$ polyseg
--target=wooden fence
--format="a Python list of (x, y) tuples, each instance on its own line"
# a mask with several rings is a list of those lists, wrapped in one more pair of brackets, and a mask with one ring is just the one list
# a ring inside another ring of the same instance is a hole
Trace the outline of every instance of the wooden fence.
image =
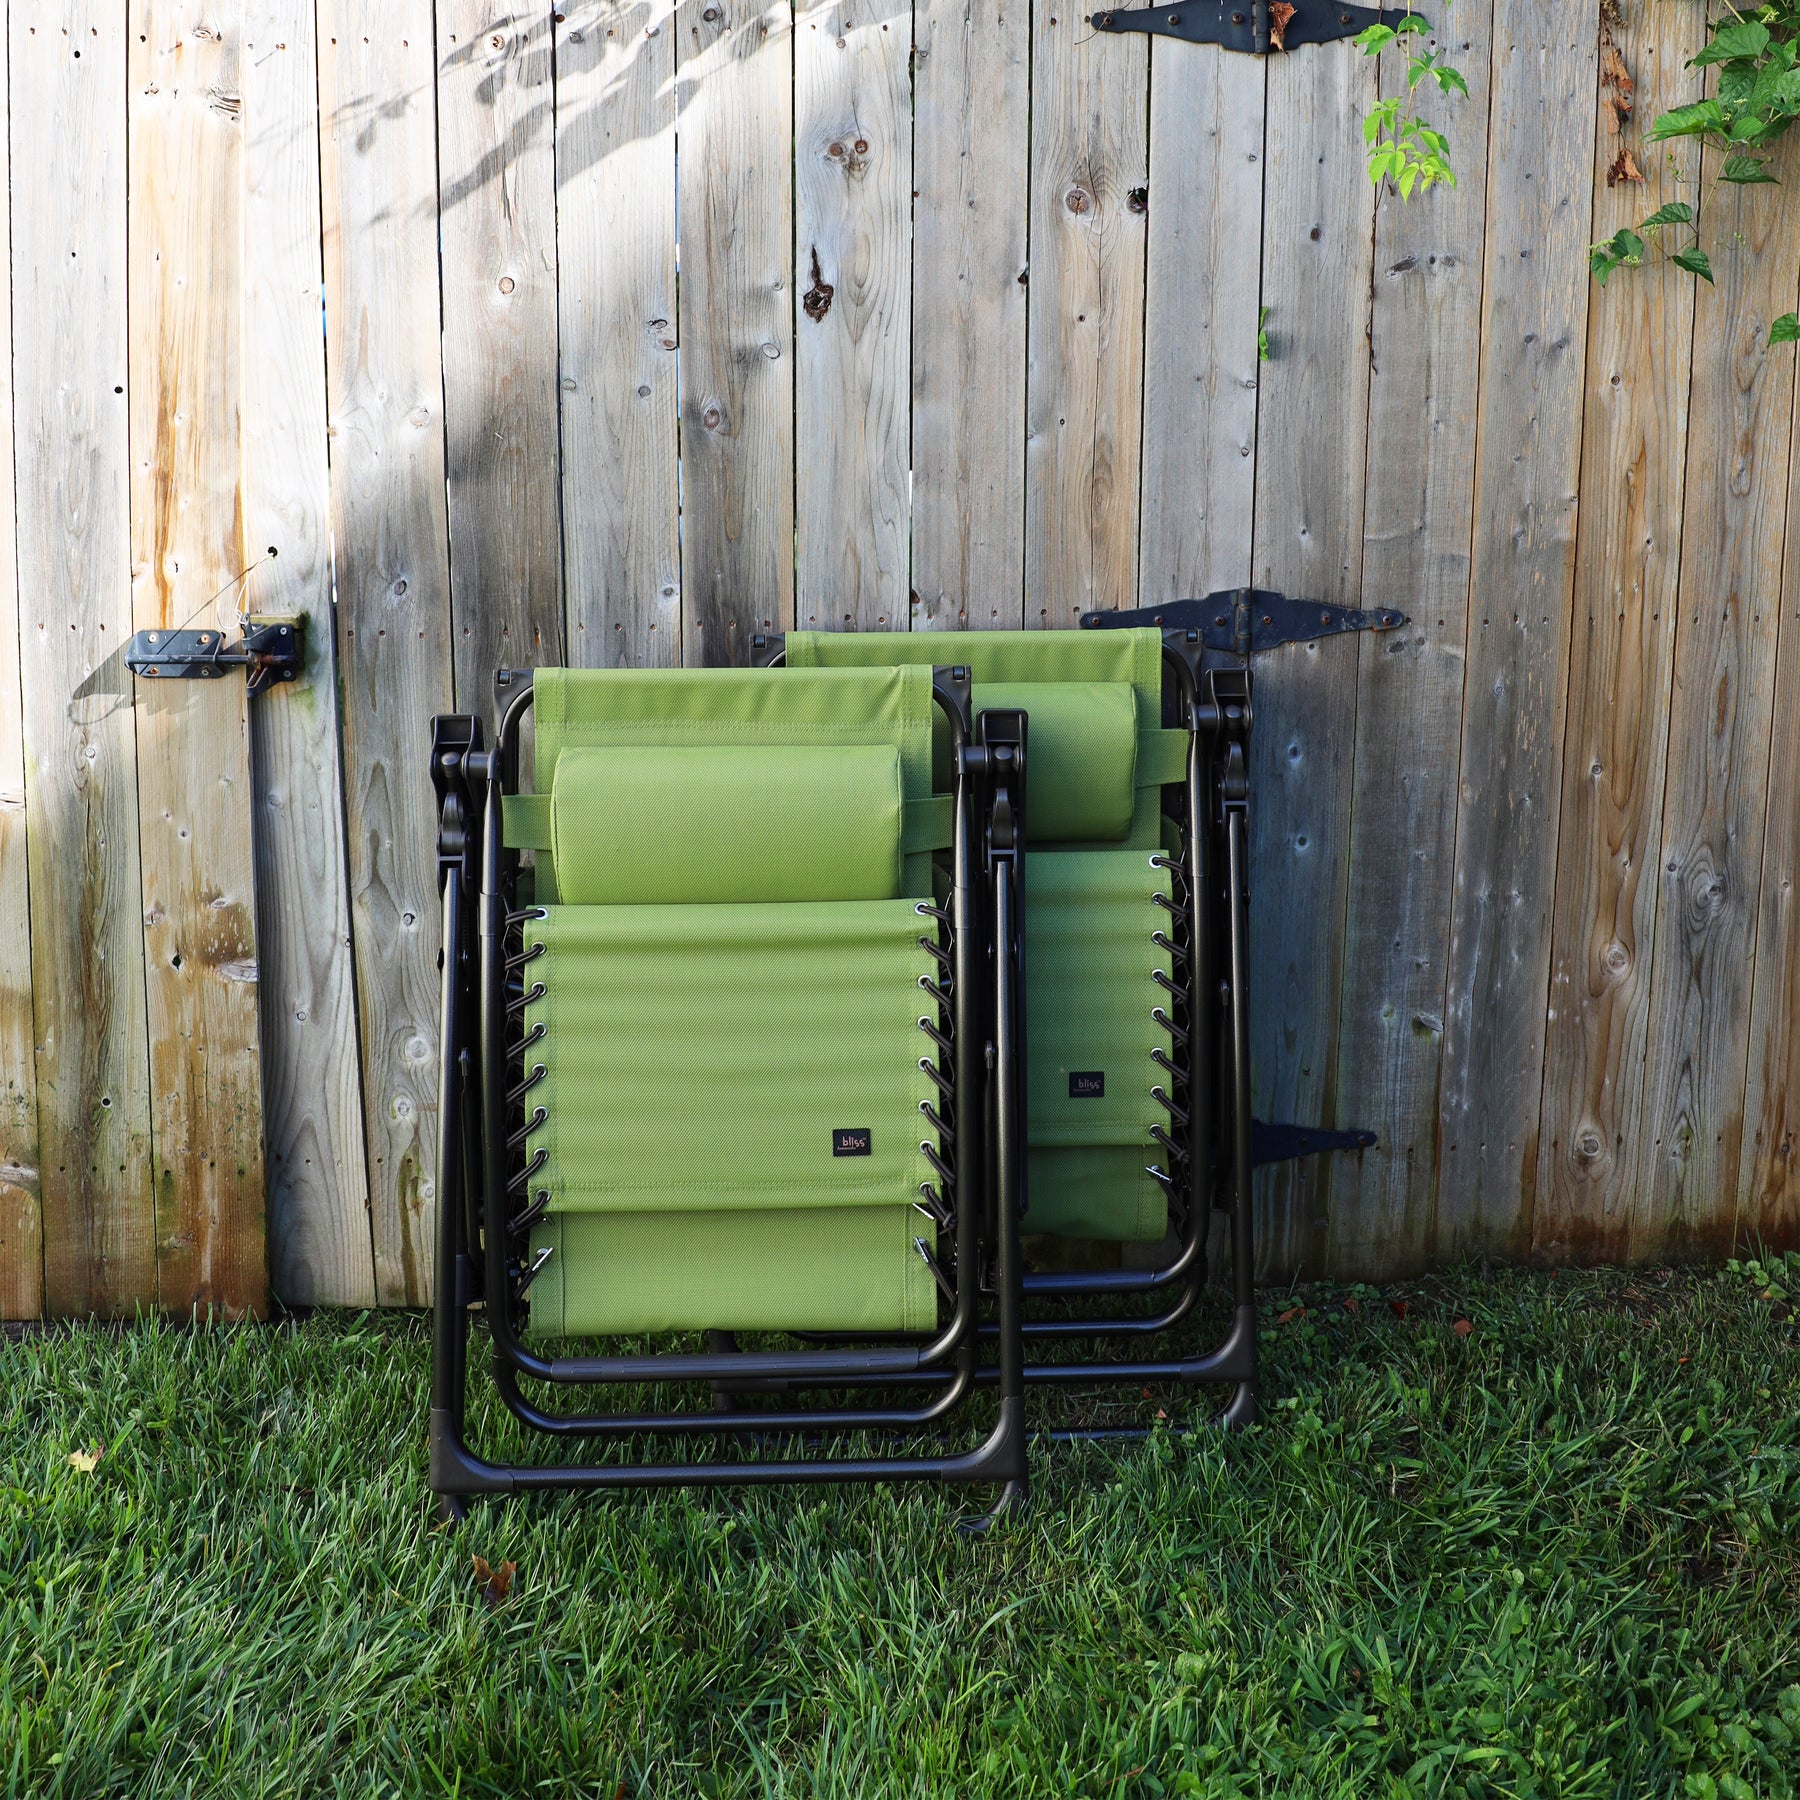
[[(1793, 350), (1764, 348), (1771, 317), (1796, 306), (1800, 163), (1781, 186), (1721, 190), (1706, 212), (1716, 286), (1657, 262), (1594, 285), (1586, 246), (1711, 176), (1642, 142), (1650, 115), (1699, 91), (1700, 5), (1628, 0), (1610, 34), (1637, 87), (1622, 134), (1602, 83), (1597, 0), (1438, 0), (1436, 21), (1470, 92), (1428, 108), (1450, 134), (1460, 184), (1405, 205), (1364, 178), (1360, 121), (1400, 72), (1339, 44), (1257, 59), (1093, 29), (1061, 0), (435, 0), (8, 0), (9, 359), (0, 358), (0, 631), (0, 1314), (263, 1307), (265, 1277), (290, 1302), (416, 1304), (428, 1299), (434, 1187), (436, 919), (428, 718), (483, 701), (496, 663), (739, 661), (762, 626), (1035, 626), (1248, 582), (1412, 615), (1404, 632), (1294, 646), (1259, 659), (1253, 860), (1258, 1111), (1376, 1128), (1379, 1149), (1271, 1172), (1262, 1203), (1266, 1267), (1377, 1276), (1474, 1255), (1578, 1261), (1712, 1254), (1747, 1234), (1800, 1238), (1791, 1093), (1800, 1107), (1800, 529)], [(238, 604), (312, 619), (309, 678), (247, 704), (241, 681), (136, 687), (118, 659), (131, 629), (229, 619)], [(1628, 146), (1647, 180), (1614, 182)]]

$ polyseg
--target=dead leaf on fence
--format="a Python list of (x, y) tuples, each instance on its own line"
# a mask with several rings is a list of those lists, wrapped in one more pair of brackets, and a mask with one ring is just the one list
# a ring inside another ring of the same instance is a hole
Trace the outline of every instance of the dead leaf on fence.
[(1602, 57), (1601, 86), (1608, 91), (1605, 97), (1609, 112), (1609, 128), (1612, 135), (1617, 135), (1625, 118), (1630, 115), (1634, 107), (1635, 83), (1616, 47), (1608, 37)]
[(96, 1444), (92, 1450), (80, 1449), (70, 1453), (67, 1458), (68, 1464), (78, 1472), (85, 1474), (93, 1474), (104, 1454), (104, 1445)]
[(1455, 1320), (1452, 1325), (1453, 1332), (1460, 1337), (1466, 1338), (1472, 1334), (1475, 1329), (1472, 1322), (1465, 1317)]
[(474, 1574), (483, 1599), (490, 1611), (494, 1610), (507, 1598), (516, 1570), (516, 1564), (510, 1560), (504, 1561), (496, 1568), (491, 1567), (481, 1555), (472, 1555)]
[(1615, 186), (1621, 182), (1642, 183), (1645, 179), (1630, 150), (1628, 146), (1622, 149), (1609, 167), (1607, 174), (1608, 187)]
[(1286, 0), (1271, 0), (1269, 11), (1271, 40), (1277, 50), (1285, 50), (1285, 30), (1297, 11), (1297, 7)]

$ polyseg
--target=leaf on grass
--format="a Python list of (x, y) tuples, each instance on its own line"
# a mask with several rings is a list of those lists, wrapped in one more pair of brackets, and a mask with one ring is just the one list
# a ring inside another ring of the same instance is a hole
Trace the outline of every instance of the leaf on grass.
[(1285, 29), (1297, 12), (1297, 7), (1288, 0), (1271, 0), (1269, 11), (1271, 39), (1276, 49), (1285, 51)]
[(1460, 1337), (1466, 1338), (1472, 1334), (1475, 1328), (1472, 1322), (1465, 1317), (1456, 1319), (1452, 1325), (1453, 1332)]
[(1388, 1305), (1396, 1317), (1404, 1320), (1409, 1316), (1411, 1309), (1411, 1302), (1404, 1299), (1391, 1299)]
[(1344, 1304), (1345, 1310), (1353, 1315), (1360, 1314), (1361, 1308), (1360, 1299), (1354, 1295), (1346, 1297)]
[(1777, 317), (1771, 324), (1768, 341), (1770, 347), (1780, 344), (1800, 341), (1800, 316), (1791, 311)]
[(94, 1472), (104, 1454), (104, 1447), (96, 1444), (92, 1450), (82, 1449), (70, 1453), (67, 1458), (69, 1465), (80, 1473), (89, 1474)]
[(504, 1561), (496, 1568), (491, 1567), (481, 1555), (472, 1555), (474, 1574), (483, 1599), (490, 1611), (495, 1609), (507, 1598), (516, 1570), (516, 1564), (510, 1560)]
[(1275, 1324), (1279, 1326), (1288, 1324), (1298, 1318), (1304, 1318), (1307, 1309), (1302, 1305), (1296, 1305), (1290, 1307), (1276, 1317)]
[(1621, 182), (1642, 183), (1645, 179), (1628, 146), (1621, 150), (1607, 170), (1607, 184), (1609, 188)]

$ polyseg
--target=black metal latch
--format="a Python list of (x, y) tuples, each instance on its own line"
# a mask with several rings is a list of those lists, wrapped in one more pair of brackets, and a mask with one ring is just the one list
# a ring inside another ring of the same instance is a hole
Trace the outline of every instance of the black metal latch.
[(1395, 629), (1408, 623), (1407, 615), (1389, 607), (1364, 610), (1292, 598), (1273, 590), (1247, 589), (1220, 590), (1202, 599), (1177, 600), (1154, 607), (1131, 610), (1089, 612), (1081, 616), (1080, 626), (1092, 629), (1154, 626), (1166, 629), (1198, 631), (1207, 649), (1246, 655), (1294, 642), (1308, 641), (1344, 632)]
[(1096, 12), (1090, 22), (1096, 30), (1111, 32), (1144, 32), (1219, 46), (1230, 51), (1259, 55), (1353, 37), (1382, 20), (1381, 12), (1373, 7), (1328, 0), (1188, 0), (1179, 0), (1172, 6)]
[(244, 620), (242, 637), (231, 643), (219, 629), (148, 630), (136, 633), (127, 644), (124, 659), (127, 668), (138, 677), (168, 679), (211, 679), (237, 667), (247, 670), (247, 694), (256, 695), (275, 682), (295, 681), (304, 663), (305, 617), (300, 615), (289, 617), (252, 617)]

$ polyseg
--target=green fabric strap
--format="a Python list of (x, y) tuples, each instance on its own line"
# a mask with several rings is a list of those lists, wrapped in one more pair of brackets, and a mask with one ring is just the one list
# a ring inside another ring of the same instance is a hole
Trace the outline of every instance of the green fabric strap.
[(1156, 787), (1186, 781), (1190, 735), (1187, 731), (1156, 728), (1139, 731), (1135, 783), (1139, 788)]
[(504, 841), (508, 847), (515, 849), (550, 850), (551, 845), (551, 825), (550, 794), (504, 795), (502, 803)]
[(951, 847), (954, 835), (954, 796), (946, 794), (908, 801), (905, 806), (903, 833), (903, 852), (910, 855)]

